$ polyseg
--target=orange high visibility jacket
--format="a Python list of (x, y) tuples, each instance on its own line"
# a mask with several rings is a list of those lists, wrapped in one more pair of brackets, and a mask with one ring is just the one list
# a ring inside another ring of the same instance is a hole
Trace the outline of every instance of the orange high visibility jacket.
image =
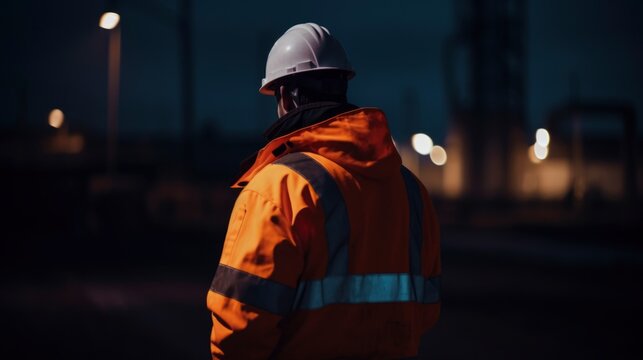
[(378, 109), (358, 108), (276, 139), (260, 151), (254, 165), (236, 183), (235, 187), (243, 187), (232, 212), (219, 264), (207, 297), (207, 304), (212, 313), (211, 351), (213, 358), (232, 359), (326, 359), (347, 358), (391, 359), (417, 356), (421, 335), (435, 323), (439, 316), (440, 302), (439, 285), (440, 267), (438, 223), (428, 193), (414, 175), (404, 168), (393, 143), (384, 114)]

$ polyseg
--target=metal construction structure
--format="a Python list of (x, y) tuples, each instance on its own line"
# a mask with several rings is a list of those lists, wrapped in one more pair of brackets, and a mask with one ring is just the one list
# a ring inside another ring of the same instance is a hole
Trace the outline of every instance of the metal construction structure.
[[(525, 119), (525, 86), (526, 60), (524, 43), (526, 24), (526, 0), (460, 0), (455, 2), (456, 32), (445, 42), (444, 61), (446, 86), (452, 119), (452, 132), (461, 145), (462, 195), (475, 199), (501, 199), (511, 196), (512, 182), (511, 178), (513, 149), (520, 143), (524, 133)], [(462, 79), (457, 76), (463, 69), (465, 75)]]
[(579, 184), (583, 182), (581, 178), (583, 173), (581, 169), (583, 161), (583, 154), (581, 136), (577, 122), (596, 122), (597, 119), (581, 117), (596, 115), (601, 122), (618, 122), (621, 126), (620, 142), (622, 146), (621, 164), (622, 168), (622, 175), (623, 201), (631, 205), (638, 198), (637, 183), (637, 149), (636, 114), (635, 109), (632, 105), (625, 103), (587, 101), (583, 102), (573, 101), (558, 107), (551, 111), (547, 120), (547, 127), (559, 137), (560, 129), (565, 122), (574, 122), (571, 145), (572, 150), (568, 152), (572, 155), (571, 161), (575, 172), (575, 176), (572, 186), (577, 197), (582, 198), (583, 194)]

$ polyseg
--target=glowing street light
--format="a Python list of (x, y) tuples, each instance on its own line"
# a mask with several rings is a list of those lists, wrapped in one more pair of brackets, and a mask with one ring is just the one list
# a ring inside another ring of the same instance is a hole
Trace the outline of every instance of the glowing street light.
[(101, 17), (99, 21), (99, 26), (104, 29), (111, 30), (115, 28), (119, 23), (120, 19), (120, 15), (116, 13), (112, 12), (105, 12)]
[(434, 146), (432, 139), (427, 135), (423, 133), (417, 133), (413, 135), (411, 140), (413, 149), (421, 155), (426, 155), (430, 154)]
[(50, 126), (57, 129), (59, 128), (63, 125), (64, 121), (64, 113), (59, 109), (55, 108), (49, 113), (49, 117), (48, 122)]
[(542, 128), (539, 128), (536, 132), (536, 143), (543, 147), (547, 147), (548, 146), (550, 141), (550, 137), (549, 133), (546, 129)]
[(434, 145), (430, 153), (430, 157), (432, 161), (435, 165), (441, 166), (445, 164), (447, 161), (447, 154), (444, 148), (438, 145)]
[(108, 87), (107, 100), (108, 104), (107, 109), (107, 163), (108, 173), (113, 174), (116, 168), (117, 147), (118, 143), (118, 108), (120, 80), (121, 44), (121, 28), (117, 27), (120, 21), (120, 15), (114, 12), (105, 12), (101, 17), (99, 21), (99, 26), (104, 29), (109, 30), (108, 57)]

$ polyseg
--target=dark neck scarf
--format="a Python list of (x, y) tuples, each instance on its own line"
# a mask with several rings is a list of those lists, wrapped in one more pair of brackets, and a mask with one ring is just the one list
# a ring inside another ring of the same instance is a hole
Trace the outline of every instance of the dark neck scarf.
[(280, 118), (269, 128), (263, 134), (269, 142), (279, 137), (293, 132), (303, 128), (320, 122), (345, 112), (357, 109), (357, 106), (348, 103), (328, 102), (317, 102), (304, 105), (296, 109), (289, 112)]

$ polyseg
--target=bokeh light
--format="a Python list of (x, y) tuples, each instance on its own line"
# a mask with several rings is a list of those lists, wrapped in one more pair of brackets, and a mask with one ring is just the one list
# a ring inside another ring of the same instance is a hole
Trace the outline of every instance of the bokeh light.
[(50, 126), (57, 129), (61, 127), (63, 125), (64, 121), (64, 113), (59, 109), (56, 108), (50, 111), (48, 122)]
[(441, 166), (445, 164), (447, 160), (447, 154), (444, 148), (438, 145), (434, 146), (430, 154), (430, 157), (432, 161), (435, 165)]
[(536, 157), (535, 149), (535, 145), (531, 145), (528, 150), (528, 155), (529, 159), (532, 163), (537, 164), (541, 162), (541, 160)]
[(546, 129), (542, 128), (539, 128), (536, 132), (536, 142), (543, 147), (547, 147), (548, 146), (550, 141), (550, 137), (549, 133)]
[(109, 30), (114, 29), (118, 24), (120, 20), (120, 15), (116, 13), (112, 12), (105, 12), (101, 17), (99, 22), (99, 26), (102, 28)]
[(422, 133), (418, 133), (413, 135), (411, 140), (413, 149), (417, 152), (422, 155), (427, 155), (432, 152), (433, 147), (433, 140), (426, 134)]
[(547, 146), (543, 146), (538, 143), (533, 144), (534, 149), (534, 153), (537, 159), (542, 160), (546, 159), (548, 155), (548, 148)]

